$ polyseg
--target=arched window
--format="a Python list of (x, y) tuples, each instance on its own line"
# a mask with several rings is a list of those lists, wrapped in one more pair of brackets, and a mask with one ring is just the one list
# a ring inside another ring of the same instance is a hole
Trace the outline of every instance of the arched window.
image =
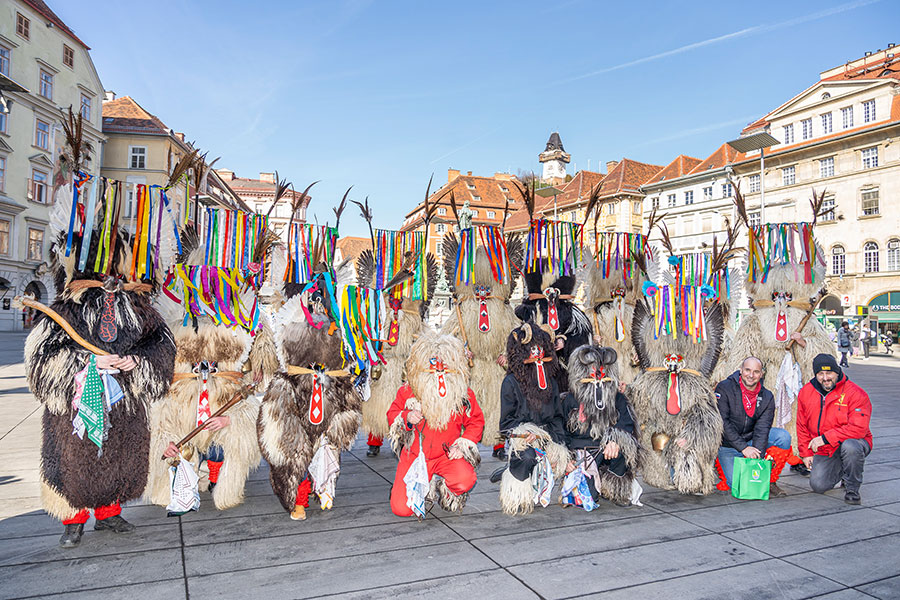
[(867, 242), (864, 247), (864, 262), (865, 272), (879, 272), (879, 248), (877, 243), (873, 242)]
[(844, 247), (840, 245), (835, 245), (832, 249), (832, 275), (844, 275), (845, 273), (846, 256)]
[(900, 270), (900, 239), (896, 238), (891, 238), (887, 244), (887, 270), (892, 271), (896, 271)]

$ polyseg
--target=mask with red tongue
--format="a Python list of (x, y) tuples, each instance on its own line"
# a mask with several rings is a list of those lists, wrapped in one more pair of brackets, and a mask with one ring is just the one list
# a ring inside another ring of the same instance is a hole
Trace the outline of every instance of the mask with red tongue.
[(389, 306), (392, 311), (391, 321), (388, 334), (387, 342), (389, 346), (396, 346), (399, 340), (399, 312), (402, 308), (402, 298), (396, 298), (392, 297), (389, 301)]
[(482, 333), (486, 333), (490, 331), (491, 324), (488, 310), (487, 299), (491, 297), (491, 290), (490, 286), (478, 285), (475, 287), (474, 294), (476, 299), (479, 303), (479, 311), (478, 330)]
[(538, 410), (548, 402), (552, 401), (554, 392), (553, 379), (558, 375), (559, 363), (550, 335), (534, 323), (530, 322), (522, 325), (511, 332), (507, 340), (507, 356), (509, 373), (515, 378), (519, 388), (532, 408)]
[(560, 325), (557, 304), (560, 293), (559, 289), (550, 287), (544, 290), (543, 293), (547, 301), (547, 310), (548, 312), (547, 323), (553, 331), (557, 331)]

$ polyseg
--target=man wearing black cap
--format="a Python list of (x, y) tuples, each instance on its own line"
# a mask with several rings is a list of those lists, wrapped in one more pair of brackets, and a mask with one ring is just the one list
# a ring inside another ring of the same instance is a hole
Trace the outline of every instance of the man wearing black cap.
[(872, 449), (873, 437), (869, 427), (871, 415), (871, 403), (865, 391), (847, 378), (833, 356), (828, 354), (818, 354), (813, 361), (815, 377), (802, 388), (798, 396), (797, 428), (799, 453), (805, 465), (811, 469), (810, 484), (814, 492), (823, 493), (833, 488), (841, 480), (845, 488), (844, 502), (856, 505), (860, 504), (859, 490), (862, 480), (865, 458)]

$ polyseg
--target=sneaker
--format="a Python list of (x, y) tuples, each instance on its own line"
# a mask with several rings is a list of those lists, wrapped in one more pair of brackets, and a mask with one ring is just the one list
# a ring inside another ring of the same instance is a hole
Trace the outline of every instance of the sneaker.
[(849, 490), (845, 492), (844, 499), (845, 503), (849, 505), (861, 505), (861, 500), (859, 492)]
[(772, 498), (784, 497), (787, 496), (786, 492), (781, 489), (775, 482), (770, 482), (770, 490), (769, 497)]
[(493, 450), (492, 455), (493, 457), (503, 461), (507, 460), (508, 456), (505, 447), (501, 447)]
[(116, 533), (132, 533), (136, 528), (119, 515), (114, 515), (105, 519), (96, 521), (94, 527), (95, 531), (107, 530)]
[(65, 531), (58, 542), (61, 548), (72, 548), (77, 547), (80, 543), (83, 533), (84, 523), (78, 523), (76, 524), (69, 524), (65, 526)]
[(795, 465), (790, 465), (790, 470), (799, 474), (805, 477), (809, 477), (811, 472), (802, 462)]
[(294, 509), (290, 514), (290, 519), (297, 521), (301, 521), (306, 520), (306, 511), (304, 506), (300, 505), (296, 505)]
[(380, 446), (369, 445), (366, 454), (367, 457), (376, 457), (379, 455), (380, 451)]

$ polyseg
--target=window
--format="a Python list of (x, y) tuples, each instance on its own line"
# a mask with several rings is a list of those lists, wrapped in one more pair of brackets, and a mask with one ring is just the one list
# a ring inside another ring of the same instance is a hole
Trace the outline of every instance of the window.
[(4, 113), (0, 112), (0, 132), (7, 133), (8, 121), (8, 113)]
[(821, 119), (822, 129), (823, 134), (829, 134), (833, 132), (832, 113), (830, 112), (821, 115)]
[(795, 166), (790, 166), (783, 169), (783, 185), (793, 185), (796, 181)]
[(793, 124), (790, 124), (783, 127), (784, 135), (784, 144), (790, 144), (794, 142), (794, 135)]
[(6, 163), (6, 156), (0, 156), (0, 192), (3, 192), (5, 189)]
[(507, 193), (509, 192), (509, 188), (507, 186), (503, 185), (498, 185), (502, 193)]
[(713, 223), (712, 216), (704, 216), (702, 222), (702, 232), (706, 233), (707, 232), (711, 232), (713, 227), (712, 224)]
[(443, 242), (437, 242), (436, 245), (436, 255), (438, 256), (442, 256), (443, 252)]
[(864, 119), (864, 123), (874, 122), (876, 118), (876, 109), (874, 99), (869, 101), (863, 102)]
[(878, 244), (874, 242), (867, 242), (864, 247), (864, 264), (865, 272), (879, 272), (879, 251)]
[(610, 215), (614, 215), (615, 213), (615, 205), (614, 203), (610, 203), (609, 205), (608, 203), (608, 214)]
[(871, 216), (879, 214), (879, 189), (877, 188), (871, 189), (863, 190), (861, 194), (861, 211), (864, 216)]
[(840, 245), (837, 245), (832, 248), (832, 254), (831, 267), (832, 275), (845, 275), (846, 256), (844, 248)]
[(40, 95), (48, 99), (52, 100), (53, 96), (53, 75), (42, 69), (40, 70), (39, 93)]
[(438, 223), (437, 225), (436, 223), (436, 233), (440, 234), (445, 233), (446, 229), (446, 225), (442, 223)]
[(761, 215), (760, 211), (755, 211), (748, 214), (749, 222), (749, 227), (756, 227), (761, 225)]
[(712, 200), (713, 194), (713, 186), (703, 187), (703, 199), (706, 200)]
[(659, 208), (659, 204), (660, 198), (658, 197), (654, 197), (651, 201), (651, 205), (653, 210), (657, 210)]
[(633, 205), (632, 214), (640, 215), (642, 211), (642, 201), (638, 200), (637, 200), (633, 202)]
[(828, 157), (820, 160), (820, 178), (830, 177), (834, 175), (834, 157)]
[(44, 231), (40, 229), (28, 228), (27, 260), (34, 261), (39, 261), (43, 260), (43, 243)]
[(447, 211), (446, 207), (439, 207), (438, 210), (438, 215), (443, 216), (447, 215)]
[(807, 140), (812, 138), (812, 117), (801, 121), (801, 134), (803, 140)]
[(685, 191), (684, 194), (684, 201), (685, 205), (692, 205), (693, 203), (693, 191)]
[(80, 110), (82, 117), (85, 121), (90, 121), (91, 115), (91, 106), (92, 102), (90, 97), (84, 94), (81, 94), (81, 101)]
[(5, 256), (9, 256), (10, 244), (11, 222), (6, 219), (0, 219), (0, 255)]
[(853, 124), (853, 107), (849, 106), (841, 109), (842, 119), (842, 125), (844, 129), (852, 128)]
[(48, 173), (33, 168), (32, 173), (31, 201), (43, 204), (47, 202), (48, 190), (47, 191)]
[(472, 216), (474, 217), (478, 217), (479, 212), (477, 211), (479, 210), (472, 210)]
[(487, 218), (491, 219), (495, 218), (496, 213), (494, 212), (496, 211), (487, 211)]
[(48, 123), (36, 118), (35, 135), (35, 140), (34, 145), (45, 150), (49, 150), (49, 145), (50, 127)]
[(733, 193), (733, 185), (730, 183), (722, 184), (722, 192), (723, 198), (728, 198), (732, 197)]
[(4, 46), (0, 46), (0, 72), (4, 75), (9, 76), (10, 64), (10, 49)]
[(472, 183), (467, 183), (467, 186), (469, 190), (476, 190), (476, 186)]
[(751, 175), (749, 178), (749, 192), (751, 193), (760, 192), (760, 175)]
[(831, 194), (828, 194), (823, 201), (821, 209), (821, 213), (818, 218), (820, 222), (830, 222), (836, 220), (835, 209), (835, 196)]
[(62, 60), (64, 65), (71, 68), (74, 66), (74, 52), (72, 48), (64, 44), (63, 47), (63, 56)]
[(878, 150), (877, 145), (876, 147), (866, 148), (861, 151), (863, 169), (867, 169), (874, 168), (878, 166)]
[[(474, 202), (479, 202), (481, 201), (481, 197), (479, 196), (475, 196), (473, 195), (472, 197)], [(475, 211), (476, 216), (477, 215), (477, 211)]]
[(570, 222), (575, 222), (576, 220), (576, 211), (570, 211), (569, 214), (569, 218)]
[(896, 271), (900, 270), (900, 239), (896, 238), (891, 238), (887, 244), (887, 270), (892, 271)]
[(667, 197), (668, 202), (667, 205), (669, 208), (677, 206), (676, 205), (676, 195), (674, 194), (669, 194)]
[(146, 147), (138, 146), (132, 146), (130, 149), (130, 169), (146, 169)]
[(20, 13), (17, 13), (16, 26), (16, 33), (20, 36), (27, 40), (30, 38), (30, 20)]

